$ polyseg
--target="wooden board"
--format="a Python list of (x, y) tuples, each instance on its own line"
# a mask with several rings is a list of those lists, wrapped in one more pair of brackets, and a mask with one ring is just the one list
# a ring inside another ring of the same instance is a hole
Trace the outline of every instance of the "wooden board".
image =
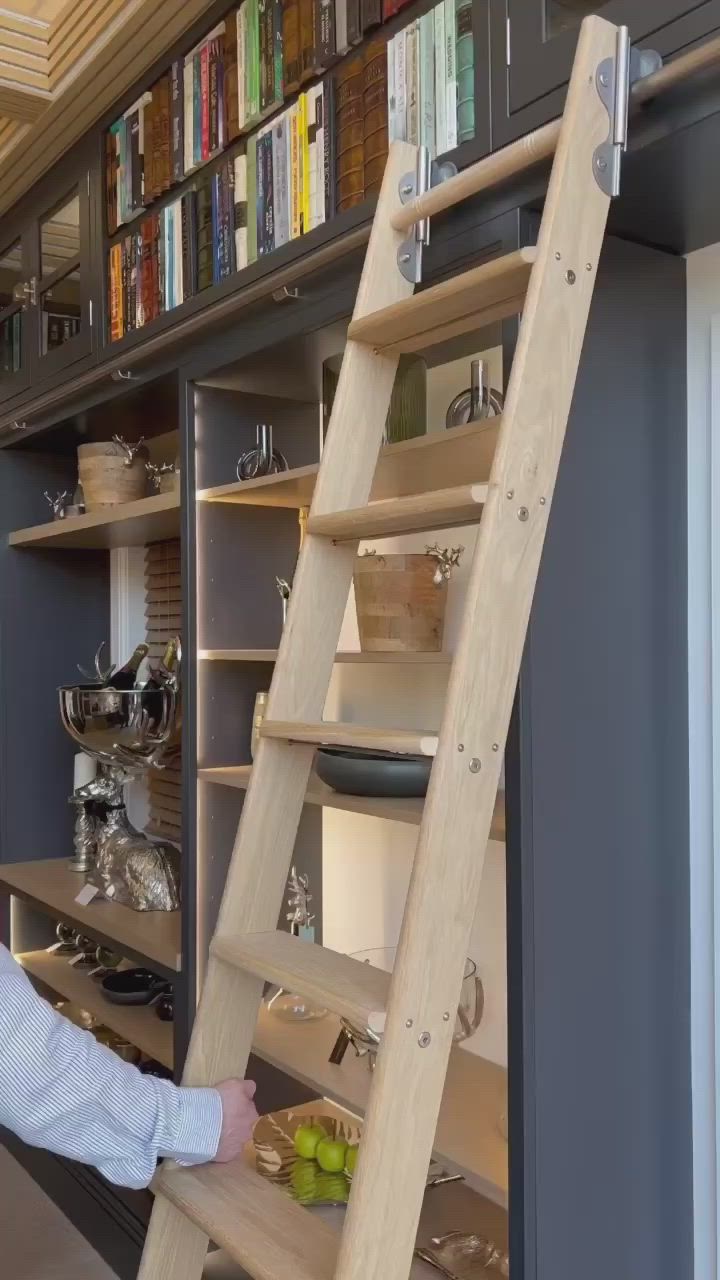
[(271, 739), (295, 743), (309, 743), (315, 745), (328, 745), (431, 757), (436, 754), (438, 743), (437, 735), (431, 731), (377, 728), (350, 723), (330, 722), (307, 723), (290, 721), (279, 721), (266, 718), (259, 727), (260, 738), (264, 740)]
[[(482, 482), (488, 479), (495, 450), (501, 418), (497, 417), (481, 422), (437, 431), (382, 447), (371, 489), (371, 499), (375, 501), (452, 487), (468, 480)], [(235, 481), (229, 484), (199, 491), (197, 500), (294, 508), (311, 505), (319, 465), (311, 465), (248, 481)]]
[(378, 538), (468, 525), (479, 522), (488, 491), (487, 484), (471, 484), (453, 488), (426, 492), (373, 502), (364, 507), (354, 508), (308, 517), (307, 532), (339, 541)]
[[(304, 801), (309, 804), (328, 807), (372, 817), (414, 825), (420, 825), (424, 803), (422, 798), (398, 798), (357, 796), (335, 792), (312, 773)], [(201, 781), (247, 790), (253, 766), (245, 765), (233, 767), (199, 769), (198, 776)], [(506, 837), (504, 793), (499, 791), (489, 838), (504, 842)]]
[[(472, 1187), (499, 1205), (508, 1206), (508, 1145), (501, 1132), (501, 1117), (507, 1114), (507, 1073), (505, 1069), (457, 1045), (452, 1051), (433, 1147), (435, 1157), (466, 1177)], [(338, 1020), (331, 1016), (316, 1022), (287, 1024), (262, 1006), (254, 1037), (253, 1052), (299, 1081), (359, 1115), (364, 1115), (368, 1102), (372, 1077), (365, 1060), (356, 1057), (350, 1048), (339, 1066), (328, 1061), (340, 1028)]]
[(180, 524), (180, 500), (177, 494), (160, 494), (133, 502), (124, 503), (106, 512), (97, 512), (15, 531), (8, 535), (9, 546), (22, 546), (77, 549), (106, 549), (128, 546), (143, 546), (150, 542), (178, 536)]
[[(400, 652), (396, 651), (380, 652), (367, 652), (359, 651), (339, 651), (335, 658), (336, 663), (345, 664), (372, 664), (449, 665), (452, 661), (452, 655), (446, 652)], [(236, 662), (274, 662), (277, 657), (278, 649), (206, 649), (198, 651), (198, 660), (203, 661)]]
[(69, 870), (65, 858), (32, 862), (0, 865), (0, 890), (14, 894), (53, 919), (70, 923), (97, 941), (108, 945), (140, 963), (144, 963), (166, 976), (171, 977), (181, 969), (180, 942), (180, 912), (137, 912), (127, 907), (98, 898), (84, 908), (74, 901), (84, 882), (84, 877)]
[(87, 972), (70, 966), (66, 958), (43, 951), (25, 953), (16, 957), (25, 970), (58, 994), (97, 1017), (105, 1025), (149, 1056), (172, 1070), (173, 1064), (173, 1024), (160, 1021), (153, 1008), (115, 1005), (104, 998), (100, 986), (92, 980)]

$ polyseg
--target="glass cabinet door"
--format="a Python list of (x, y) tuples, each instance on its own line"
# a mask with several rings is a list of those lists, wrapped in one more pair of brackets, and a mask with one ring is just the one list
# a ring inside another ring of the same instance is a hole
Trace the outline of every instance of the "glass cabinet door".
[(34, 295), (36, 310), (36, 353), (40, 375), (44, 376), (88, 354), (92, 348), (92, 316), (89, 281), (89, 216), (87, 190), (80, 183), (40, 217), (37, 224), (34, 243), (36, 266), (34, 281)]
[(518, 111), (564, 85), (569, 77), (579, 28), (584, 17), (594, 13), (616, 24), (628, 24), (632, 41), (648, 41), (652, 48), (650, 36), (672, 23), (708, 6), (706, 0), (506, 0), (507, 14), (510, 23), (509, 40), (510, 63), (509, 72), (509, 107), (511, 113)]
[(29, 319), (30, 292), (27, 245), (22, 236), (0, 250), (0, 398), (6, 399), (25, 389), (29, 382), (30, 370)]

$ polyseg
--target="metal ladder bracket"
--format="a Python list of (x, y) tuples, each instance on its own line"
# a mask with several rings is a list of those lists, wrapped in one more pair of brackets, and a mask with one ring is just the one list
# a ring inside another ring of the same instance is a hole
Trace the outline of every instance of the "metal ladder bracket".
[(615, 197), (620, 194), (620, 178), (622, 154), (627, 148), (628, 114), (630, 89), (633, 84), (658, 70), (662, 65), (662, 55), (651, 49), (637, 49), (630, 46), (628, 27), (619, 27), (617, 34), (615, 58), (607, 58), (599, 63), (596, 73), (596, 86), (598, 94), (608, 113), (610, 126), (608, 138), (596, 148), (593, 157), (593, 174), (600, 189), (608, 196)]
[[(399, 197), (403, 204), (437, 186), (457, 174), (457, 166), (452, 162), (448, 161), (440, 163), (431, 160), (428, 148), (422, 146), (418, 148), (416, 171), (405, 174), (398, 185)], [(414, 225), (408, 238), (399, 246), (397, 255), (398, 267), (403, 277), (411, 283), (418, 284), (422, 278), (422, 249), (430, 243), (430, 219), (423, 219)]]

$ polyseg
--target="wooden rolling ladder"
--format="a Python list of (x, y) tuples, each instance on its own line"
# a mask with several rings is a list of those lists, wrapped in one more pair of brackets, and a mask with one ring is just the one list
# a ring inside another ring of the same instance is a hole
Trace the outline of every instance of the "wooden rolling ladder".
[[(157, 1197), (140, 1274), (141, 1280), (200, 1280), (210, 1237), (259, 1280), (407, 1280), (451, 1044), (453, 1027), (524, 641), (605, 228), (618, 145), (611, 112), (598, 94), (599, 66), (620, 67), (626, 33), (597, 17), (583, 23), (563, 121), (544, 132), (540, 149), (555, 154), (537, 247), (512, 253), (417, 294), (398, 266), (416, 253), (415, 223), (441, 209), (534, 162), (538, 151), (522, 143), (409, 200), (418, 149), (393, 143), (373, 225), (328, 434), (251, 779), (242, 814), (185, 1074), (185, 1084), (202, 1085), (245, 1073), (264, 984), (269, 978), (383, 1034), (343, 1237), (259, 1177), (246, 1162), (195, 1169), (164, 1168), (156, 1182)], [(315, 749), (322, 742), (435, 756), (392, 980), (370, 966), (275, 931)], [(321, 722), (359, 539), (481, 521), (440, 734)], [(490, 475), (459, 473), (455, 487), (368, 503), (399, 355), (481, 327), (522, 310), (522, 323)], [(436, 929), (440, 901), (444, 928)]]

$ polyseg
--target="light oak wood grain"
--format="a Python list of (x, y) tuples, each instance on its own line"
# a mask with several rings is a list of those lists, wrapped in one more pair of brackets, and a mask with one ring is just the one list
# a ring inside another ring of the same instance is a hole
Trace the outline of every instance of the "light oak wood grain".
[[(313, 774), (310, 778), (304, 803), (353, 812), (367, 816), (419, 826), (424, 805), (423, 798), (377, 797), (359, 796), (340, 793), (329, 787)], [(202, 781), (246, 790), (249, 783), (252, 767), (246, 765), (224, 768), (206, 768), (198, 770), (198, 777)], [(490, 838), (504, 843), (506, 836), (505, 813), (505, 797), (503, 792), (498, 792)]]
[[(367, 652), (359, 651), (339, 651), (335, 657), (335, 663), (361, 665), (367, 664), (392, 665), (406, 664), (415, 665), (449, 665), (452, 661), (452, 655), (446, 652), (384, 651), (375, 651)], [(236, 662), (275, 662), (279, 650), (273, 649), (206, 649), (198, 651), (198, 660), (203, 661)]]
[(297, 721), (277, 721), (267, 717), (258, 728), (261, 739), (272, 739), (295, 743), (302, 743), (363, 749), (413, 755), (434, 756), (437, 750), (438, 742), (437, 734), (427, 731), (376, 728), (353, 723), (325, 722), (310, 723)]
[[(594, 87), (598, 61), (614, 54), (616, 28), (600, 18), (588, 18), (582, 26), (505, 403), (504, 415), (469, 581), (462, 624), (406, 904), (386, 1020), (335, 1280), (406, 1280), (424, 1191), (422, 1173), (430, 1156), (443, 1093), (452, 1028), (481, 880), (506, 738), (545, 533), (610, 204), (593, 179), (594, 148), (607, 137), (607, 116)], [(393, 1148), (404, 1152), (406, 1175), (401, 1195), (390, 1195), (389, 1133)], [(442, 929), (438, 933), (438, 904), (442, 901)]]
[[(448, 431), (434, 431), (426, 435), (384, 446), (381, 451), (370, 494), (372, 501), (411, 495), (436, 489), (450, 488), (461, 483), (486, 481), (489, 476), (498, 436), (500, 416), (482, 422), (456, 427)], [(198, 500), (241, 504), (300, 507), (311, 503), (319, 463), (248, 481), (239, 481), (198, 492)]]
[(83, 885), (83, 877), (69, 870), (65, 858), (0, 865), (0, 890), (15, 895), (54, 919), (67, 922), (91, 937), (151, 967), (157, 966), (169, 976), (181, 968), (180, 912), (139, 912), (99, 897), (87, 906), (80, 906), (75, 900)]
[[(172, 1204), (181, 1222), (185, 1215), (218, 1244), (256, 1280), (332, 1280), (339, 1237), (330, 1227), (256, 1172), (244, 1155), (231, 1164), (210, 1166), (199, 1169), (173, 1169), (162, 1173), (157, 1180), (157, 1190)], [(167, 1243), (168, 1274), (179, 1279), (187, 1274), (187, 1262), (180, 1240), (169, 1237)]]
[(178, 494), (159, 494), (135, 501), (124, 503), (105, 511), (99, 511), (10, 532), (8, 540), (10, 546), (56, 549), (107, 549), (126, 546), (144, 546), (148, 543), (178, 536), (180, 527), (180, 502)]
[[(348, 338), (371, 345), (375, 349), (394, 347), (404, 339), (422, 337), (444, 325), (467, 320), (467, 331), (479, 329), (489, 322), (484, 313), (492, 307), (492, 321), (517, 312), (516, 299), (524, 294), (535, 257), (535, 248), (522, 248), (509, 254), (498, 257), (468, 271), (369, 315), (353, 319), (348, 330)], [(510, 307), (504, 311), (503, 304)]]
[[(254, 933), (276, 928), (313, 758), (312, 745), (289, 747), (281, 741), (261, 737), (242, 813), (217, 926), (221, 933)], [(322, 717), (358, 545), (349, 543), (340, 548), (308, 534), (300, 552), (289, 609), (271, 685), (267, 711), (269, 720), (315, 722)], [(368, 499), (397, 368), (397, 359), (377, 358), (366, 347), (350, 340), (346, 349), (312, 505), (313, 512), (321, 513), (364, 504)], [(263, 981), (229, 968), (211, 957), (207, 978), (193, 1030), (184, 1078), (187, 1084), (205, 1084), (245, 1072), (263, 988)], [(397, 271), (396, 258), (400, 237), (390, 229), (389, 218), (398, 201), (398, 180), (414, 161), (415, 148), (396, 142), (389, 155), (354, 311), (357, 318), (409, 296), (412, 288)], [(160, 1195), (151, 1222), (138, 1280), (200, 1280), (210, 1222), (194, 1227), (177, 1207)], [(302, 654), (312, 654), (312, 663), (297, 660)], [(233, 1219), (242, 1218), (233, 1202)]]
[(276, 985), (297, 993), (347, 1019), (360, 1029), (370, 1025), (377, 1028), (377, 1014), (384, 1014), (390, 983), (390, 974), (369, 964), (281, 931), (260, 934), (228, 935), (216, 934), (211, 946), (211, 953), (223, 962), (242, 969)]
[(104, 998), (101, 988), (89, 975), (87, 971), (70, 966), (67, 958), (42, 951), (15, 956), (23, 968), (38, 979), (47, 987), (96, 1017), (105, 1025), (149, 1056), (172, 1070), (173, 1064), (173, 1026), (158, 1019), (154, 1008), (116, 1005)]
[(463, 526), (480, 521), (489, 488), (484, 484), (472, 484), (374, 502), (363, 507), (309, 517), (307, 532), (339, 541), (377, 538), (413, 532)]

